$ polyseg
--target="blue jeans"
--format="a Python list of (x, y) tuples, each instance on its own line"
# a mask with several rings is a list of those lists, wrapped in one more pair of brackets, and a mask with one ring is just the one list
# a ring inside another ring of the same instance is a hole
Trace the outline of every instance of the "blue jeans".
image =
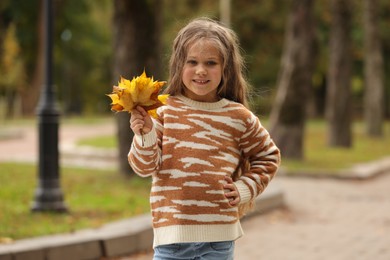
[(179, 243), (157, 246), (154, 250), (154, 256), (153, 260), (217, 260), (233, 260), (234, 250), (234, 241), (226, 241), (222, 242), (218, 242), (196, 243)]

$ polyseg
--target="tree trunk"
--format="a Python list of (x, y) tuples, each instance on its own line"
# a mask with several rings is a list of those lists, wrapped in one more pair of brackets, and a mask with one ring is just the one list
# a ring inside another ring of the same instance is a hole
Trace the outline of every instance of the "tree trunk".
[(281, 69), (277, 85), (278, 88), (275, 102), (271, 112), (270, 121), (270, 132), (285, 158), (298, 159), (303, 159), (304, 155), (303, 149), (304, 137), (304, 129), (306, 117), (306, 107), (307, 95), (311, 87), (311, 80), (314, 68), (315, 61), (314, 44), (314, 22), (312, 16), (312, 12), (313, 0), (294, 0), (292, 6), (287, 24), (286, 37), (281, 63)]
[(381, 42), (379, 34), (378, 13), (378, 0), (364, 0), (364, 45), (365, 49), (364, 60), (364, 74), (365, 82), (364, 105), (364, 110), (367, 135), (375, 137), (380, 137), (383, 135), (384, 105), (384, 91), (383, 68), (383, 60), (381, 50)]
[[(120, 76), (131, 79), (135, 76), (140, 75), (144, 69), (147, 71), (148, 76), (154, 76), (155, 79), (161, 79), (160, 62), (161, 62), (160, 51), (161, 46), (160, 42), (161, 22), (161, 1), (157, 0), (149, 1), (145, 0), (139, 1), (115, 0), (114, 5), (114, 67), (113, 71), (114, 85), (118, 82)], [(127, 160), (127, 156), (132, 142), (133, 134), (129, 125), (129, 115), (126, 113), (118, 113), (117, 118), (120, 170), (121, 173), (128, 174), (132, 172)]]
[(352, 136), (351, 131), (352, 117), (351, 92), (350, 88), (351, 76), (351, 41), (350, 37), (351, 29), (351, 5), (349, 0), (331, 0), (332, 10), (332, 23), (330, 39), (330, 58), (328, 72), (327, 102), (326, 107), (326, 113), (328, 124), (328, 145), (334, 147), (338, 146), (343, 147), (350, 147), (352, 144)]

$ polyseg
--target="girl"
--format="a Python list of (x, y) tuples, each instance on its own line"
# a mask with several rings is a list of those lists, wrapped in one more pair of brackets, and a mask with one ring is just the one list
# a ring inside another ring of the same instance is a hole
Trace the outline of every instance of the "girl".
[(174, 41), (170, 65), (169, 87), (164, 91), (170, 95), (166, 105), (157, 109), (158, 119), (152, 119), (143, 108), (138, 107), (131, 112), (130, 124), (135, 136), (129, 154), (129, 163), (137, 174), (144, 177), (151, 176), (153, 180), (150, 199), (154, 233), (154, 259), (233, 259), (234, 241), (243, 234), (240, 224), (240, 206), (250, 203), (263, 191), (275, 174), (280, 162), (280, 153), (267, 132), (253, 113), (248, 110), (247, 97), (248, 85), (243, 76), (243, 62), (236, 35), (233, 31), (210, 19), (201, 18), (192, 21), (180, 31)]

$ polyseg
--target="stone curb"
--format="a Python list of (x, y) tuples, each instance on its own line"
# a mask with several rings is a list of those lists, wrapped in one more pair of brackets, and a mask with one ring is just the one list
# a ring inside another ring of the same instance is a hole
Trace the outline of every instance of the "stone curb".
[(73, 144), (68, 143), (63, 145), (59, 148), (61, 157), (61, 164), (67, 166), (75, 166), (89, 168), (95, 168), (116, 169), (119, 163), (118, 160), (118, 153), (117, 149), (113, 149), (99, 148), (87, 146), (76, 146)]
[[(99, 228), (82, 230), (72, 233), (46, 236), (28, 239), (18, 240), (13, 243), (0, 245), (0, 260), (64, 260), (101, 259), (107, 257), (114, 257), (148, 251), (152, 249), (153, 234), (150, 214), (146, 214), (135, 217), (107, 224)], [(254, 210), (249, 213), (244, 217), (243, 221), (248, 218), (279, 207), (284, 206), (284, 197), (282, 191), (278, 186), (271, 183), (264, 193), (257, 198)]]

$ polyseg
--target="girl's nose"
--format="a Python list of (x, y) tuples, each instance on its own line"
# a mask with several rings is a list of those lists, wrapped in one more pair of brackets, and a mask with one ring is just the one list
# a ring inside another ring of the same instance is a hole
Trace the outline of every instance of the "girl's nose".
[(202, 76), (202, 75), (206, 75), (207, 73), (207, 72), (203, 65), (199, 64), (196, 69), (196, 74)]

